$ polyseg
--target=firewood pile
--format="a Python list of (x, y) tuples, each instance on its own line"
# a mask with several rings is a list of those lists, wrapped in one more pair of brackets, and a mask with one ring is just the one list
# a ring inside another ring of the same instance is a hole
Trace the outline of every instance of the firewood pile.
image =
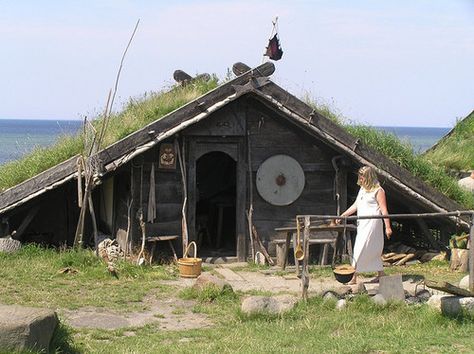
[(446, 260), (446, 252), (441, 252), (436, 250), (432, 250), (416, 249), (410, 246), (405, 245), (401, 243), (394, 243), (385, 247), (386, 252), (382, 256), (383, 266), (399, 266), (409, 264), (424, 263), (433, 260)]

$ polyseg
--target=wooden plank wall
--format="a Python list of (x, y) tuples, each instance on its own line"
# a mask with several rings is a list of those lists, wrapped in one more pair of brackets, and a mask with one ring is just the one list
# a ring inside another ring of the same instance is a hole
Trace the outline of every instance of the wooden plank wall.
[[(284, 226), (294, 222), (295, 216), (299, 214), (335, 214), (337, 206), (334, 196), (334, 184), (335, 172), (330, 159), (336, 154), (324, 144), (309, 136), (303, 131), (290, 124), (276, 113), (255, 102), (249, 105), (248, 118), (248, 126), (251, 150), (253, 189), (254, 223), (261, 238), (268, 242), (276, 237), (274, 228)], [(262, 199), (257, 190), (255, 183), (258, 167), (268, 158), (277, 154), (284, 154), (292, 157), (299, 162), (305, 173), (305, 186), (301, 195), (295, 202), (287, 206), (274, 206)]]
[[(135, 242), (141, 240), (141, 233), (136, 215), (140, 207), (140, 184), (141, 186), (142, 202), (141, 206), (145, 221), (147, 217), (148, 202), (150, 186), (150, 176), (153, 162), (155, 165), (155, 186), (156, 208), (156, 218), (152, 225), (148, 225), (147, 230), (158, 235), (181, 235), (181, 213), (183, 198), (183, 192), (181, 176), (178, 160), (176, 164), (176, 169), (170, 170), (161, 170), (158, 168), (159, 152), (159, 145), (148, 151), (138, 158), (132, 161), (132, 167), (134, 170), (134, 182), (135, 186), (134, 197), (134, 204), (132, 210), (132, 214), (134, 221), (133, 239)], [(141, 168), (143, 168), (143, 178), (142, 183), (140, 182)], [(174, 141), (165, 141), (162, 143), (171, 143)]]

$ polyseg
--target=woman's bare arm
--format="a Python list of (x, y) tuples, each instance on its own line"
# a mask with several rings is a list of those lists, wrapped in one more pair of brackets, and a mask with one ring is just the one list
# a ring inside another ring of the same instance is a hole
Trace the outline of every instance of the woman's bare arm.
[[(377, 193), (376, 198), (381, 211), (382, 215), (388, 215), (388, 214), (385, 191), (381, 187)], [(386, 234), (388, 239), (390, 239), (392, 232), (391, 226), (389, 217), (384, 219), (385, 227)]]

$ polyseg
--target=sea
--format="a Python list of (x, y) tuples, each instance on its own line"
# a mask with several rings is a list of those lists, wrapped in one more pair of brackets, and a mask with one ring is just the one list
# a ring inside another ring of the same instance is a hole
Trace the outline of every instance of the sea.
[[(53, 144), (60, 137), (77, 133), (82, 127), (82, 121), (76, 120), (43, 120), (11, 119), (0, 119), (0, 165), (19, 158), (31, 151), (36, 147), (45, 147)], [(395, 134), (403, 141), (410, 143), (415, 153), (421, 153), (433, 145), (451, 129), (449, 128), (404, 127), (393, 127), (385, 126), (375, 128)]]

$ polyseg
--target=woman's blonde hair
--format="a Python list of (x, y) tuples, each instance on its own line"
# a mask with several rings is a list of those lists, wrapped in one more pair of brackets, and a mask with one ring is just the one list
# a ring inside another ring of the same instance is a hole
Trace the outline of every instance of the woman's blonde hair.
[(364, 188), (366, 190), (370, 192), (376, 189), (380, 186), (379, 183), (377, 176), (373, 168), (369, 166), (364, 166), (359, 169), (358, 174), (358, 175), (363, 177), (365, 178), (361, 181), (359, 178), (357, 184)]

